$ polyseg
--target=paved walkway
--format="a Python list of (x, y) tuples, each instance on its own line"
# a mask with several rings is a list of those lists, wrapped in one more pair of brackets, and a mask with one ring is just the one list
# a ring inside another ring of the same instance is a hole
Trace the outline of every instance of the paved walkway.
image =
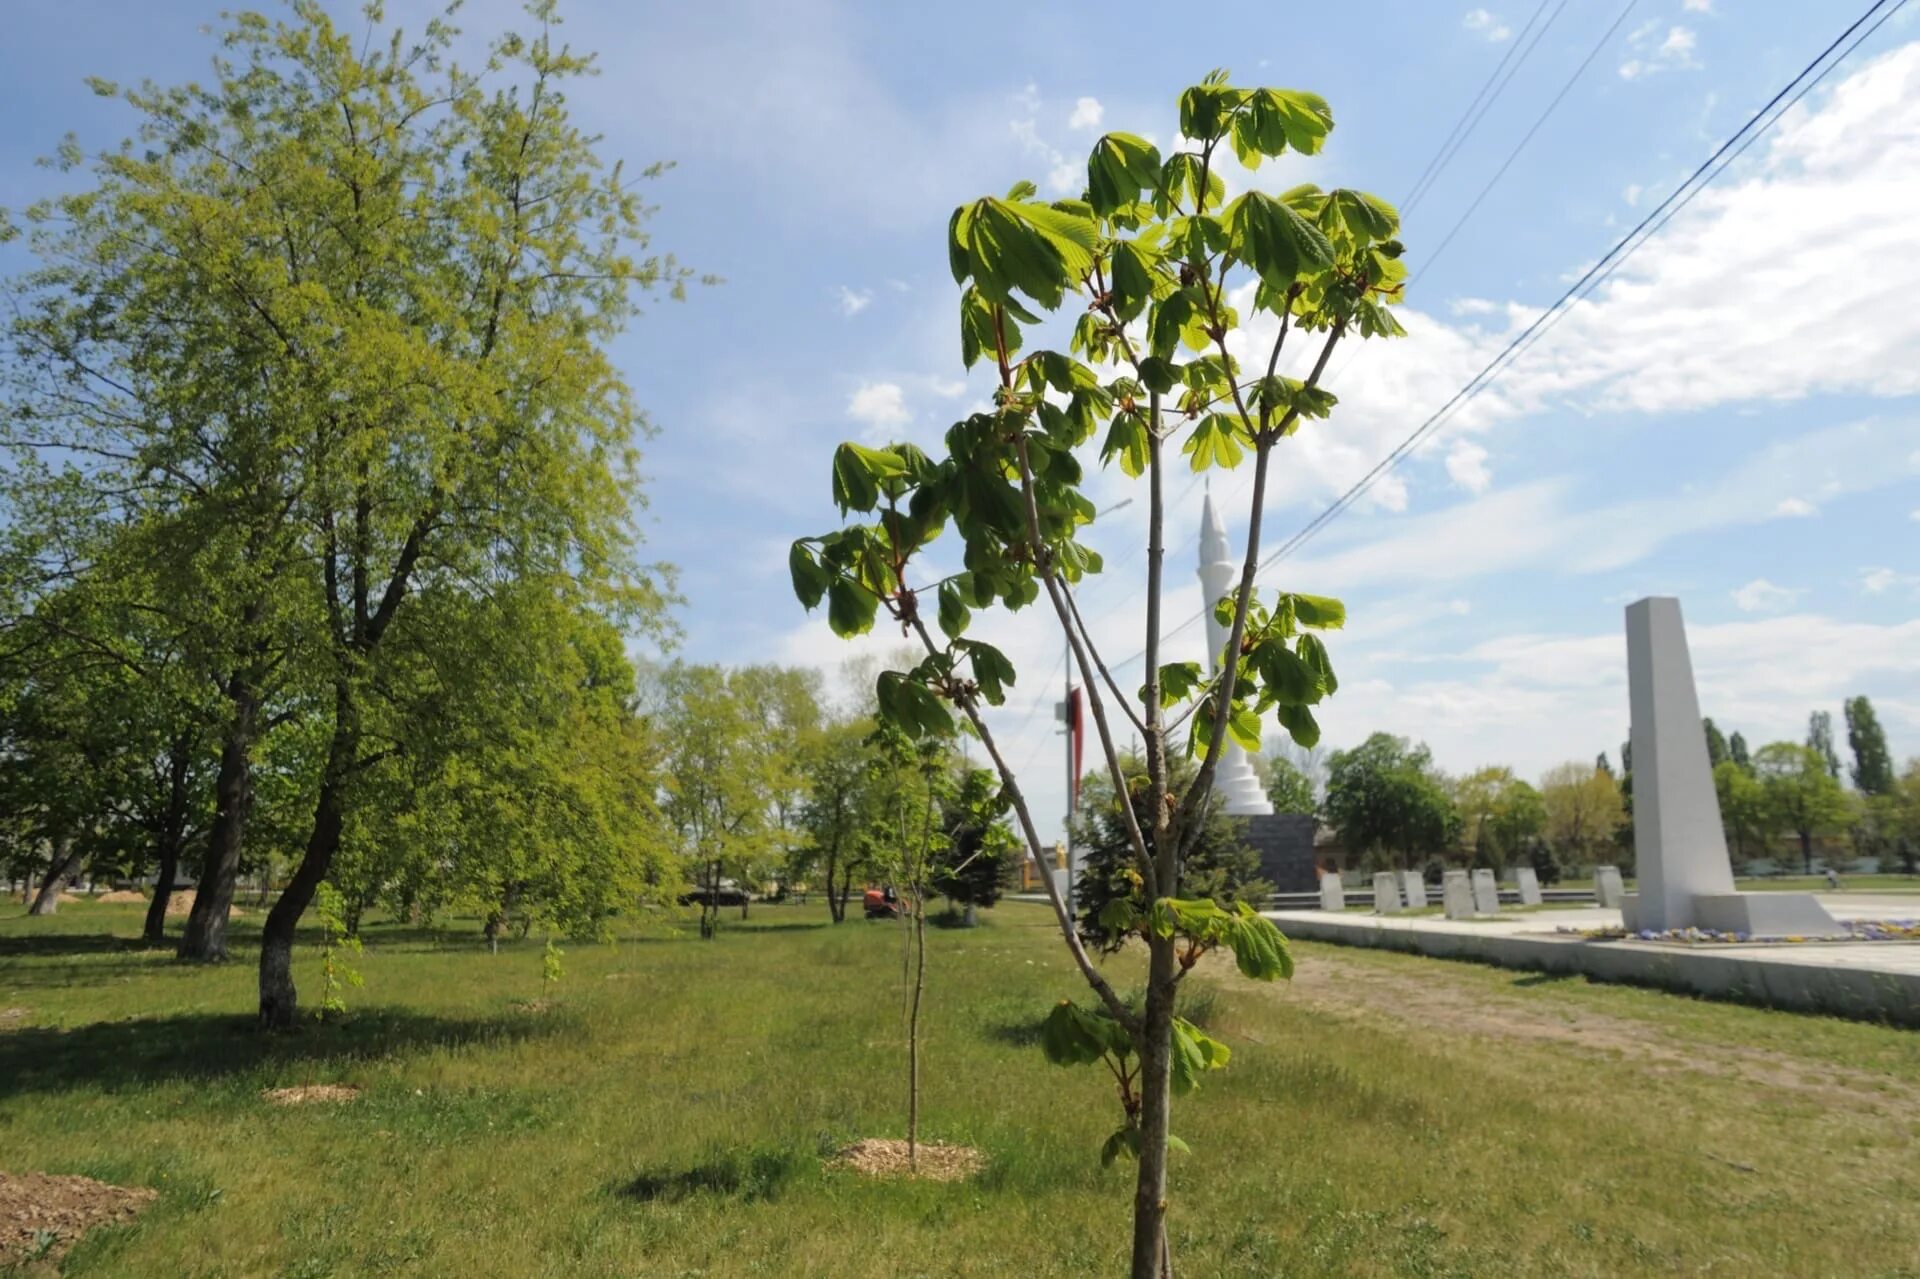
[[(1595, 940), (1555, 931), (1561, 927), (1588, 929), (1621, 926), (1620, 912), (1593, 906), (1517, 913), (1480, 921), (1450, 921), (1441, 916), (1380, 916), (1358, 911), (1287, 910), (1266, 912), (1290, 937), (1395, 949), (1444, 958), (1469, 958), (1519, 968), (1582, 973), (1600, 980), (1623, 981), (1771, 1005), (1920, 1024), (1920, 942), (1682, 945), (1625, 939)], [(1837, 919), (1920, 919), (1920, 896), (1820, 895), (1819, 899)]]

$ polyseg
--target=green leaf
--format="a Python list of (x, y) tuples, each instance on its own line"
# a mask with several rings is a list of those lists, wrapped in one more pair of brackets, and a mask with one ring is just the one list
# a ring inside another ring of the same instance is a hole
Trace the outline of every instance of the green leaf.
[(1230, 1050), (1226, 1044), (1209, 1036), (1184, 1018), (1174, 1017), (1171, 1040), (1171, 1074), (1174, 1092), (1178, 1095), (1189, 1094), (1198, 1087), (1200, 1076), (1207, 1071), (1224, 1068), (1230, 1056)]
[(802, 540), (796, 540), (791, 546), (789, 559), (790, 573), (795, 594), (808, 611), (817, 606), (833, 580), (833, 575), (821, 565), (811, 548)]
[(839, 445), (835, 453), (833, 463), (833, 497), (843, 511), (852, 510), (871, 511), (878, 501), (878, 480), (905, 474), (906, 465), (897, 453), (887, 450), (877, 450), (850, 442)]
[(1283, 703), (1276, 708), (1279, 722), (1287, 729), (1293, 741), (1302, 747), (1310, 749), (1319, 743), (1320, 729), (1309, 708), (1303, 705)]
[[(1136, 1126), (1129, 1124), (1116, 1131), (1107, 1138), (1103, 1144), (1100, 1157), (1102, 1166), (1109, 1167), (1123, 1154), (1137, 1160), (1139, 1155), (1140, 1131)], [(1174, 1139), (1170, 1136), (1168, 1140), (1170, 1146)]]
[[(1203, 683), (1204, 677), (1200, 664), (1196, 660), (1163, 665), (1160, 669), (1160, 699), (1163, 710), (1184, 701)], [(1147, 690), (1143, 683), (1139, 694), (1141, 701), (1145, 701)]]
[(1110, 934), (1125, 932), (1133, 928), (1139, 920), (1140, 912), (1132, 901), (1124, 897), (1115, 897), (1107, 902), (1098, 913), (1097, 918), (1102, 928)]
[(1227, 414), (1214, 413), (1204, 416), (1190, 433), (1181, 450), (1190, 458), (1191, 469), (1196, 473), (1215, 465), (1230, 469), (1238, 465), (1246, 455), (1243, 445), (1245, 431), (1238, 419)]
[(882, 719), (912, 739), (945, 735), (951, 731), (952, 720), (940, 698), (922, 683), (900, 672), (883, 670), (876, 683), (878, 710)]
[(1350, 189), (1337, 189), (1326, 193), (1322, 214), (1322, 226), (1333, 225), (1343, 229), (1358, 247), (1364, 247), (1373, 242), (1391, 239), (1399, 228), (1399, 214), (1391, 205), (1370, 194)]
[(1103, 444), (1101, 455), (1103, 464), (1118, 456), (1122, 470), (1130, 477), (1137, 478), (1146, 471), (1150, 458), (1150, 441), (1145, 417), (1136, 410), (1125, 410), (1115, 415)]
[(940, 585), (938, 596), (938, 622), (941, 629), (950, 639), (958, 639), (964, 632), (970, 619), (970, 612), (957, 585), (951, 581)]
[(1302, 662), (1313, 671), (1319, 683), (1322, 696), (1337, 692), (1338, 684), (1325, 644), (1315, 635), (1301, 635), (1296, 642), (1296, 650)]
[(1228, 206), (1226, 217), (1235, 253), (1253, 268), (1270, 287), (1283, 290), (1303, 275), (1319, 272), (1332, 264), (1335, 252), (1324, 233), (1287, 204), (1257, 191), (1244, 194)]
[(1242, 902), (1240, 911), (1230, 918), (1229, 926), (1224, 932), (1224, 942), (1234, 953), (1237, 967), (1248, 978), (1265, 981), (1292, 978), (1294, 963), (1287, 940), (1274, 923), (1259, 914)]
[(998, 706), (1005, 702), (1005, 689), (1016, 682), (1015, 668), (1002, 652), (993, 645), (978, 641), (959, 641), (955, 647), (969, 655), (975, 683), (990, 705)]
[(1344, 627), (1346, 611), (1342, 602), (1333, 598), (1294, 593), (1290, 593), (1288, 597), (1292, 603), (1295, 616), (1301, 625), (1317, 629), (1340, 629)]
[(1144, 139), (1125, 133), (1111, 133), (1102, 137), (1093, 147), (1088, 160), (1088, 199), (1094, 212), (1104, 218), (1136, 202), (1143, 191), (1156, 189), (1159, 183), (1161, 164), (1158, 150)]
[(1043, 1022), (1041, 1029), (1041, 1046), (1049, 1061), (1059, 1065), (1087, 1064), (1109, 1055), (1121, 1061), (1131, 1054), (1132, 1047), (1125, 1030), (1108, 1013), (1083, 1010), (1069, 1000), (1060, 1000)]
[(864, 633), (871, 629), (876, 614), (878, 601), (877, 596), (858, 583), (843, 577), (833, 579), (828, 592), (829, 612), (828, 616), (830, 627), (838, 637), (847, 638)]

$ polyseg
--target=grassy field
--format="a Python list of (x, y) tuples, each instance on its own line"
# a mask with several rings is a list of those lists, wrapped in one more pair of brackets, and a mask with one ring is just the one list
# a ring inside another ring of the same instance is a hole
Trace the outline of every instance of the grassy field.
[[(1094, 1151), (1116, 1118), (1099, 1076), (1047, 1066), (1033, 1040), (1038, 1015), (1076, 984), (1039, 908), (1004, 904), (978, 930), (932, 932), (925, 1135), (982, 1147), (989, 1169), (966, 1184), (879, 1182), (823, 1168), (821, 1157), (857, 1136), (903, 1134), (901, 933), (889, 924), (827, 926), (823, 908), (763, 908), (710, 944), (660, 923), (607, 946), (570, 944), (564, 979), (544, 1004), (537, 939), (487, 955), (473, 926), (442, 933), (374, 925), (347, 1018), (265, 1040), (248, 1027), (252, 965), (193, 970), (137, 946), (138, 906), (74, 905), (52, 920), (0, 917), (0, 1170), (79, 1173), (160, 1192), (138, 1224), (92, 1235), (65, 1258), (65, 1274), (106, 1276), (1100, 1275), (1118, 1271), (1127, 1227), (1128, 1172), (1100, 1169)], [(1175, 1111), (1194, 1154), (1176, 1158), (1172, 1232), (1185, 1275), (1920, 1275), (1920, 1035), (1399, 955), (1302, 946), (1296, 982), (1257, 988), (1221, 964), (1195, 983), (1201, 1013), (1234, 1048), (1233, 1063)], [(361, 1085), (355, 1102), (276, 1109), (259, 1098), (265, 1087), (327, 1082)], [(301, 948), (303, 998), (316, 1002), (317, 957)]]

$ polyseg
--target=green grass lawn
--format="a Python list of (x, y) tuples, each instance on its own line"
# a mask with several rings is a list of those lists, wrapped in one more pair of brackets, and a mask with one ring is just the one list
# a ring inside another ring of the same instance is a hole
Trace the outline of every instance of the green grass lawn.
[[(0, 916), (0, 1015), (0, 1074), (0, 1170), (80, 1173), (161, 1192), (137, 1225), (91, 1236), (65, 1259), (65, 1274), (104, 1276), (1103, 1275), (1122, 1268), (1131, 1170), (1099, 1168), (1095, 1150), (1117, 1119), (1100, 1074), (1048, 1066), (1034, 1042), (1038, 1016), (1078, 985), (1040, 907), (1006, 904), (978, 931), (933, 930), (925, 1069), (925, 1136), (982, 1147), (990, 1167), (966, 1184), (876, 1182), (822, 1168), (821, 1156), (855, 1137), (903, 1135), (902, 933), (892, 924), (827, 925), (824, 908), (764, 907), (708, 944), (659, 922), (610, 945), (569, 944), (564, 979), (544, 1006), (538, 938), (487, 955), (474, 926), (443, 932), (372, 926), (348, 1017), (269, 1039), (251, 1030), (252, 956), (220, 970), (188, 969), (137, 945), (138, 906), (74, 905), (52, 921)], [(1234, 1047), (1233, 1063), (1175, 1111), (1193, 1155), (1175, 1157), (1172, 1232), (1184, 1275), (1920, 1275), (1920, 1036), (1891, 1029), (1370, 951), (1301, 946), (1295, 983), (1255, 987), (1221, 963), (1196, 980), (1209, 1025)], [(264, 1087), (346, 1081), (366, 1090), (346, 1105), (270, 1108)], [(317, 1003), (318, 960), (308, 945), (297, 959), (304, 1000)], [(244, 951), (259, 915), (236, 920)]]

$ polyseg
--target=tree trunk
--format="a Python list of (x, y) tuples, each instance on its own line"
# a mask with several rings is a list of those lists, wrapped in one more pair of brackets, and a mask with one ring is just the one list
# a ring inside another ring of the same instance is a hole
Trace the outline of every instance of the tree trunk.
[(1812, 849), (1811, 832), (1802, 830), (1799, 835), (1803, 856), (1804, 874), (1812, 875)]
[(59, 890), (61, 885), (75, 869), (81, 855), (71, 835), (63, 833), (54, 839), (48, 870), (28, 911), (31, 916), (49, 916), (57, 912)]
[(259, 973), (259, 1024), (264, 1030), (290, 1029), (297, 1015), (297, 994), (291, 973), (291, 954), (297, 924), (327, 873), (340, 842), (344, 819), (345, 792), (359, 742), (352, 726), (352, 708), (344, 691), (337, 694), (336, 723), (316, 803), (314, 821), (303, 856), (267, 917), (262, 933)]
[(156, 945), (164, 941), (166, 919), (179, 862), (180, 849), (176, 838), (162, 838), (158, 855), (158, 871), (153, 894), (143, 927), (143, 941)]
[(1176, 973), (1173, 940), (1157, 938), (1150, 939), (1150, 965), (1140, 1048), (1141, 1068), (1140, 1148), (1136, 1184), (1130, 1279), (1159, 1279), (1169, 1262), (1165, 1245), (1167, 1139), (1170, 1129), (1171, 1075), (1171, 1035)]
[(908, 1141), (910, 1171), (917, 1171), (919, 1106), (920, 1096), (919, 1045), (918, 1032), (924, 993), (926, 956), (924, 925), (924, 894), (917, 892), (913, 912), (915, 955), (915, 973), (909, 1024), (909, 1096)]
[(187, 781), (194, 754), (195, 740), (191, 734), (181, 734), (172, 741), (169, 757), (167, 802), (161, 818), (156, 847), (158, 865), (154, 891), (143, 929), (143, 941), (156, 946), (164, 940), (165, 922), (185, 840), (189, 798)]
[(227, 958), (227, 928), (243, 846), (244, 832), (252, 797), (250, 779), (251, 753), (260, 703), (251, 686), (236, 681), (229, 693), (233, 708), (215, 785), (216, 810), (209, 833), (207, 849), (194, 900), (177, 954), (181, 959), (214, 963)]
[(968, 928), (976, 927), (978, 922), (977, 905), (974, 901), (965, 902), (963, 921), (964, 926)]

